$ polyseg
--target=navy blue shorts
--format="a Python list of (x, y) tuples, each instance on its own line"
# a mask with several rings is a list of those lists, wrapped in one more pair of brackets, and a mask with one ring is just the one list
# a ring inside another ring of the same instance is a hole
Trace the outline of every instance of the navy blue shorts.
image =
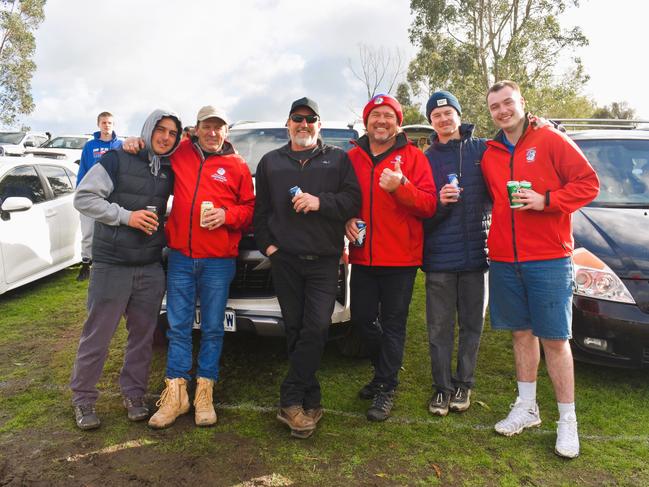
[(532, 330), (533, 335), (544, 339), (563, 340), (571, 338), (572, 319), (573, 267), (570, 258), (513, 263), (491, 262), (489, 270), (489, 300), (491, 325), (493, 329), (510, 330)]

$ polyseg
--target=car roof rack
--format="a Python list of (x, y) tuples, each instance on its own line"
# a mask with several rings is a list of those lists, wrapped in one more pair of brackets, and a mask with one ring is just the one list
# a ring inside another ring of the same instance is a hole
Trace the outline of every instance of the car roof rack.
[(597, 119), (575, 118), (573, 119), (551, 118), (551, 121), (560, 123), (562, 125), (567, 129), (575, 130), (598, 129), (618, 129), (627, 130), (640, 129), (649, 130), (649, 120), (606, 119)]

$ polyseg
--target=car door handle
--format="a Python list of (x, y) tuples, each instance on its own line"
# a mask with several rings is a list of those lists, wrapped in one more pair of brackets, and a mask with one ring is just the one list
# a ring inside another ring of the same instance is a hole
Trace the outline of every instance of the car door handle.
[(57, 213), (55, 210), (47, 210), (44, 212), (46, 217), (49, 218), (54, 216), (58, 214)]

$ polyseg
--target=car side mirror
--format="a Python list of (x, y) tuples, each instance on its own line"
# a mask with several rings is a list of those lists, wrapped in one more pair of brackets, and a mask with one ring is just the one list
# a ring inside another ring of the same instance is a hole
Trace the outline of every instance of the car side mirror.
[(15, 212), (26, 211), (32, 208), (33, 202), (29, 198), (23, 197), (7, 197), (2, 203), (0, 207), (0, 218), (4, 221), (10, 220), (10, 213)]

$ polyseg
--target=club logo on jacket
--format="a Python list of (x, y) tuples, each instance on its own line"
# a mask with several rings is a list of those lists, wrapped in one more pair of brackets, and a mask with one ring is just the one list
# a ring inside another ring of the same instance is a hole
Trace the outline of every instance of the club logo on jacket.
[(224, 168), (221, 167), (217, 169), (215, 173), (211, 175), (211, 178), (217, 181), (223, 182), (227, 182), (226, 172)]
[(529, 149), (526, 152), (526, 161), (531, 163), (535, 161), (536, 153), (536, 148), (534, 147)]

